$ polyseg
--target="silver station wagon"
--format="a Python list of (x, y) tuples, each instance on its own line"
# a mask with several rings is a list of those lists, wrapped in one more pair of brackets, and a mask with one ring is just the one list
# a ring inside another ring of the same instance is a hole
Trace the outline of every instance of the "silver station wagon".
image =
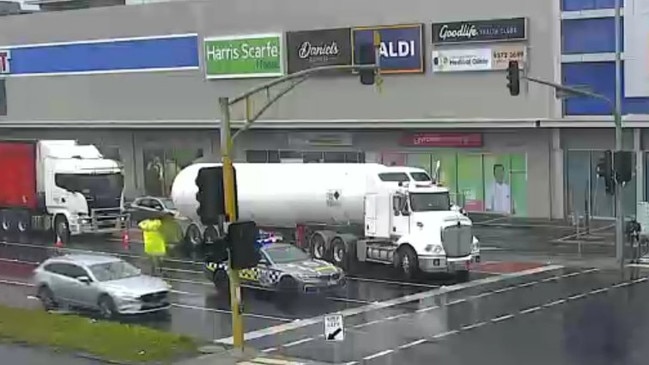
[(98, 310), (103, 318), (112, 318), (119, 315), (148, 313), (168, 310), (170, 308), (169, 293), (171, 286), (162, 279), (142, 274), (141, 270), (127, 262), (116, 257), (105, 255), (80, 255), (75, 254), (49, 258), (35, 269), (33, 280), (37, 289), (37, 295), (46, 310), (53, 310), (63, 306), (75, 307), (94, 310)]

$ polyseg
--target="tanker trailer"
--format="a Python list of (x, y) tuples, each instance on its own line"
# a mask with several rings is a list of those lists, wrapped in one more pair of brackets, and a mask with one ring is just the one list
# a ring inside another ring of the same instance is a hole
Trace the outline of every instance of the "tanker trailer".
[[(254, 220), (261, 229), (278, 231), (285, 237), (294, 237), (297, 245), (308, 250), (315, 258), (326, 260), (346, 269), (353, 268), (357, 262), (368, 262), (395, 266), (404, 277), (411, 277), (419, 272), (457, 272), (466, 276), (470, 262), (479, 260), (479, 243), (472, 234), (472, 221), (451, 205), (448, 189), (434, 185), (425, 171), (418, 168), (386, 166), (378, 164), (266, 164), (236, 163), (239, 220)], [(196, 212), (197, 208), (195, 179), (200, 169), (220, 165), (207, 163), (189, 165), (178, 174), (172, 187), (171, 196), (179, 212), (191, 222), (186, 231), (186, 238), (196, 240), (204, 231)], [(403, 178), (395, 178), (395, 174), (401, 174)]]

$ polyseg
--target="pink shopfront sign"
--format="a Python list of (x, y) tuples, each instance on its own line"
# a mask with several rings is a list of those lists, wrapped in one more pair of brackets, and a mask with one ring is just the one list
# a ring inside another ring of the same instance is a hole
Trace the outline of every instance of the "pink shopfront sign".
[(478, 148), (483, 146), (483, 139), (481, 133), (415, 133), (404, 135), (401, 141), (401, 145), (412, 147), (436, 147), (459, 148)]

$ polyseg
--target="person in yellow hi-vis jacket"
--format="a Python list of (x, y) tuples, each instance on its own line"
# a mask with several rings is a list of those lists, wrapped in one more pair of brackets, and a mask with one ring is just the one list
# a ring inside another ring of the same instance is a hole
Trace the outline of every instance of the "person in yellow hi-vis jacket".
[(162, 221), (158, 218), (152, 218), (141, 221), (138, 225), (143, 232), (145, 254), (151, 259), (152, 274), (155, 275), (160, 273), (160, 268), (161, 262), (166, 253), (166, 244), (164, 235), (161, 229), (162, 227)]

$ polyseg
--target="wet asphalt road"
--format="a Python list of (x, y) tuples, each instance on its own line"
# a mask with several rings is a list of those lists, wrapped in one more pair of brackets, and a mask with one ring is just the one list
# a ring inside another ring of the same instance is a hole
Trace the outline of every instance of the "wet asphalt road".
[[(291, 307), (281, 307), (273, 300), (244, 290), (246, 342), (268, 354), (279, 354), (332, 363), (412, 364), (429, 363), (462, 364), (479, 361), (490, 364), (645, 364), (647, 354), (643, 341), (648, 328), (646, 303), (649, 298), (648, 271), (626, 272), (624, 278), (619, 273), (586, 268), (557, 268), (522, 277), (501, 279), (498, 275), (474, 274), (469, 283), (458, 284), (462, 289), (441, 295), (438, 287), (459, 288), (451, 278), (428, 278), (408, 283), (398, 282), (378, 266), (358, 274), (344, 291), (324, 297), (303, 297)], [(227, 302), (202, 275), (200, 266), (186, 256), (167, 263), (166, 278), (174, 287), (172, 299), (175, 304), (169, 319), (137, 318), (138, 323), (202, 338), (228, 341), (231, 325)], [(32, 262), (39, 262), (54, 252), (49, 244), (47, 250), (37, 245), (20, 246), (0, 244), (0, 302), (11, 305), (37, 307), (39, 302), (30, 298), (34, 289), (20, 284), (27, 281)], [(481, 227), (481, 243), (490, 249), (489, 257), (498, 257), (498, 251), (541, 252), (557, 245), (551, 241), (573, 233), (570, 229)], [(345, 342), (329, 342), (322, 339), (323, 325), (319, 316), (335, 312), (345, 315)], [(76, 248), (125, 253), (129, 261), (142, 265), (137, 242), (126, 251), (116, 242), (77, 244)]]

